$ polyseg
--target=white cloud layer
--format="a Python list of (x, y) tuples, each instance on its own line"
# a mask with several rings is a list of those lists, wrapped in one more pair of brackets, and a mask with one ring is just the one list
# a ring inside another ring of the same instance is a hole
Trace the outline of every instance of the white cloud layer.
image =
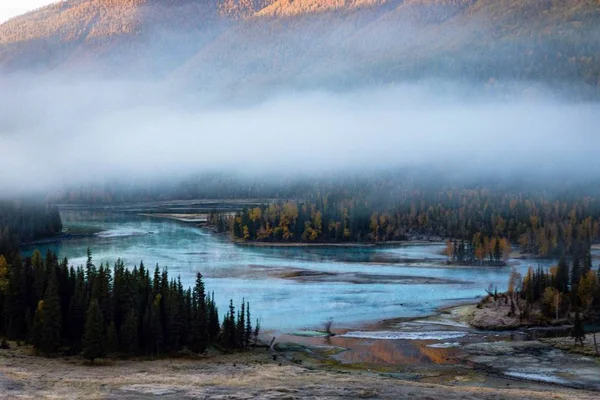
[(565, 103), (543, 97), (525, 98), (470, 97), (465, 90), (447, 91), (442, 96), (426, 85), (406, 85), (393, 88), (340, 94), (318, 93), (273, 97), (258, 104), (206, 106), (182, 93), (176, 93), (150, 84), (109, 82), (61, 83), (30, 78), (0, 81), (7, 90), (0, 93), (0, 146), (1, 150), (0, 191), (11, 193), (52, 188), (68, 184), (94, 182), (123, 178), (163, 178), (210, 170), (222, 170), (267, 174), (308, 173), (396, 166), (434, 165), (474, 172), (503, 171), (517, 173), (555, 168), (597, 172), (600, 161), (596, 150), (600, 148), (600, 106), (596, 104)]

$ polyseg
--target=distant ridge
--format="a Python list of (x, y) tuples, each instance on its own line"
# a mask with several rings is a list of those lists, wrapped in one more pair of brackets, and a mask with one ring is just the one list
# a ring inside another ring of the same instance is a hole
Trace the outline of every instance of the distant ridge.
[(596, 93), (600, 91), (600, 0), (245, 0), (67, 0), (31, 12), (0, 25), (0, 70), (5, 72), (24, 71), (49, 72), (74, 71), (105, 76), (159, 77), (181, 81), (193, 86), (251, 90), (279, 86), (322, 87), (347, 87), (431, 78), (467, 81), (482, 85), (512, 81), (539, 82), (551, 85), (578, 85)]

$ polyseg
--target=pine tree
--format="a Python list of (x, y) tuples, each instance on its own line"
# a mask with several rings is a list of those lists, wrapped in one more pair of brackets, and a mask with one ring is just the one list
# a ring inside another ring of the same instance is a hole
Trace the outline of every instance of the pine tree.
[(579, 312), (575, 312), (575, 319), (571, 334), (572, 337), (574, 338), (575, 342), (579, 341), (581, 345), (582, 346), (583, 346), (583, 342), (585, 338), (585, 334), (583, 322), (581, 319)]
[(161, 318), (161, 307), (162, 297), (160, 293), (156, 295), (156, 296), (151, 306), (150, 323), (151, 335), (152, 341), (151, 343), (152, 347), (152, 351), (156, 356), (160, 355), (163, 343), (163, 328)]
[(191, 324), (192, 333), (191, 344), (191, 348), (194, 352), (201, 353), (205, 351), (209, 340), (208, 333), (208, 321), (206, 295), (202, 274), (197, 273), (196, 284), (194, 288), (192, 301), (194, 306), (193, 315), (193, 320)]
[(246, 333), (245, 335), (246, 322), (245, 317), (246, 319), (245, 312), (245, 298), (242, 302), (240, 312), (238, 313), (238, 317), (236, 329), (236, 348), (243, 348), (245, 340)]
[(50, 274), (50, 279), (44, 296), (43, 307), (42, 340), (41, 345), (41, 349), (44, 354), (49, 355), (56, 353), (61, 343), (61, 318), (60, 303), (58, 291), (58, 286), (56, 274), (53, 269)]
[(73, 293), (69, 305), (68, 323), (69, 327), (68, 332), (68, 336), (72, 350), (76, 353), (81, 351), (81, 342), (84, 332), (86, 307), (85, 302), (85, 281), (83, 269), (79, 268), (75, 272)]
[(43, 300), (40, 300), (36, 309), (31, 330), (30, 338), (30, 342), (33, 346), (36, 354), (39, 354), (42, 345), (43, 331), (43, 322), (44, 318), (43, 313), (44, 306), (43, 304)]
[(139, 351), (139, 320), (137, 314), (134, 310), (128, 312), (125, 321), (121, 329), (121, 338), (120, 342), (122, 351), (127, 355), (136, 355)]
[(10, 269), (8, 287), (8, 291), (4, 305), (5, 309), (6, 327), (8, 338), (13, 340), (25, 338), (28, 332), (27, 325), (30, 319), (26, 318), (26, 310), (28, 309), (27, 288), (27, 277), (21, 259), (17, 255), (10, 264)]
[(223, 326), (223, 339), (224, 345), (230, 348), (236, 348), (236, 340), (237, 336), (236, 331), (235, 309), (233, 305), (233, 300), (230, 300), (229, 311), (225, 318)]
[(95, 359), (102, 357), (104, 355), (103, 336), (104, 327), (103, 324), (101, 311), (97, 299), (92, 299), (92, 300), (86, 314), (85, 330), (83, 340), (83, 357), (89, 360), (93, 363)]
[(564, 293), (568, 292), (569, 278), (569, 267), (565, 259), (564, 254), (560, 259), (558, 265), (556, 275), (554, 281), (554, 286), (559, 292)]
[(106, 344), (105, 348), (106, 350), (106, 354), (116, 354), (119, 350), (119, 346), (117, 330), (113, 320), (109, 325), (106, 332)]
[(258, 342), (258, 339), (260, 334), (261, 328), (259, 319), (256, 320), (255, 328), (253, 334), (254, 345), (256, 346)]
[(210, 305), (208, 309), (209, 317), (209, 327), (208, 325), (209, 333), (209, 337), (211, 341), (215, 341), (218, 337), (220, 332), (220, 324), (218, 310), (214, 298), (214, 291), (210, 301)]
[(249, 347), (252, 334), (251, 316), (250, 309), (250, 304), (248, 301), (246, 308), (246, 320), (245, 339), (244, 343), (245, 347)]
[(581, 268), (580, 261), (578, 257), (573, 258), (573, 263), (571, 271), (571, 278), (570, 282), (571, 286), (572, 287), (577, 284), (578, 284), (581, 276)]
[(41, 254), (38, 250), (35, 250), (31, 258), (31, 265), (33, 272), (33, 285), (35, 297), (36, 301), (43, 299), (45, 291), (47, 275), (45, 265), (43, 258)]

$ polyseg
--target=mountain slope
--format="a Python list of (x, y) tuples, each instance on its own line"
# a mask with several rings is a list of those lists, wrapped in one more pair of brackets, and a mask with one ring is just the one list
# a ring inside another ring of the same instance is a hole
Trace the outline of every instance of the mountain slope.
[[(52, 5), (13, 19), (0, 26), (0, 63), (4, 69), (24, 69), (44, 70), (60, 67), (84, 66), (101, 70), (107, 66), (110, 72), (133, 62), (136, 66), (146, 64), (146, 68), (152, 70), (156, 65), (154, 58), (161, 50), (169, 49), (170, 56), (177, 56), (177, 44), (182, 37), (193, 35), (199, 43), (209, 40), (219, 33), (217, 5), (213, 3), (190, 0), (71, 0)], [(150, 44), (154, 50), (151, 54), (144, 54)], [(192, 46), (192, 52), (202, 46)]]
[(68, 0), (16, 18), (0, 26), (0, 69), (6, 71), (29, 69), (41, 71), (85, 71), (110, 75), (161, 76), (201, 88), (212, 87), (234, 91), (278, 87), (345, 87), (429, 78), (464, 80), (481, 84), (502, 81), (539, 81), (556, 85), (581, 85), (600, 93), (600, 0), (228, 0)]

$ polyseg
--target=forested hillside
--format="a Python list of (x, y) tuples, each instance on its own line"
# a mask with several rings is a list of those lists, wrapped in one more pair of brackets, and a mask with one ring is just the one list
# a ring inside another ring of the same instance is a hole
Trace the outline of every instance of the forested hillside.
[(0, 201), (0, 255), (11, 256), (18, 251), (18, 247), (20, 243), (48, 237), (62, 232), (62, 222), (57, 208), (42, 204), (38, 204), (30, 202), (8, 201)]
[(0, 26), (0, 69), (4, 71), (66, 71), (107, 76), (163, 77), (199, 89), (218, 88), (222, 90), (250, 92), (278, 88), (345, 88), (418, 79), (447, 79), (474, 83), (481, 87), (500, 87), (510, 82), (542, 82), (558, 87), (569, 85), (584, 95), (598, 95), (600, 83), (600, 3), (596, 0), (369, 0), (340, 1), (292, 0), (70, 0), (52, 5), (11, 20)]

